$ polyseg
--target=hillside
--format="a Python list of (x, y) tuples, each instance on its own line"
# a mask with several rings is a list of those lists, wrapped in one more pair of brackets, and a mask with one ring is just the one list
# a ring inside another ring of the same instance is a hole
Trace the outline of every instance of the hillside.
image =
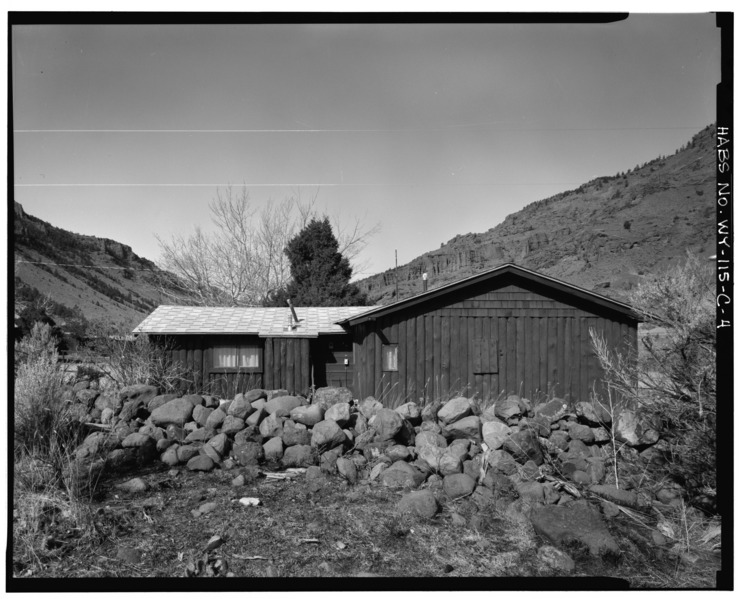
[(644, 276), (670, 266), (691, 249), (696, 253), (710, 255), (715, 251), (715, 181), (714, 124), (695, 135), (688, 145), (670, 156), (659, 158), (625, 173), (594, 179), (577, 188), (531, 204), (485, 232), (460, 235), (404, 265), (356, 282), (373, 302), (385, 304), (393, 301), (396, 277), (401, 299), (422, 291), (421, 273), (428, 272), (428, 285), (430, 289), (507, 262), (512, 262), (589, 289), (620, 299)]
[(77, 234), (58, 228), (26, 213), (16, 201), (14, 219), (14, 252), (16, 297), (33, 295), (35, 290), (50, 297), (54, 302), (68, 308), (78, 307), (88, 321), (100, 320), (113, 324), (120, 324), (128, 328), (132, 327), (161, 302), (160, 281), (169, 276), (158, 269), (153, 263), (134, 254), (130, 247), (112, 240)]

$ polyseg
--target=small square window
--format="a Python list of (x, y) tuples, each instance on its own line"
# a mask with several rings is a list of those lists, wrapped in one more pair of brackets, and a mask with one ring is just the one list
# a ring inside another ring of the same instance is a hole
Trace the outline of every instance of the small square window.
[(398, 371), (398, 345), (384, 345), (382, 348), (382, 357), (383, 371)]
[(258, 369), (260, 365), (260, 348), (245, 346), (239, 348), (239, 358), (238, 363), (239, 368), (243, 368)]
[(237, 364), (236, 346), (215, 346), (213, 352), (213, 364), (215, 368), (236, 368)]

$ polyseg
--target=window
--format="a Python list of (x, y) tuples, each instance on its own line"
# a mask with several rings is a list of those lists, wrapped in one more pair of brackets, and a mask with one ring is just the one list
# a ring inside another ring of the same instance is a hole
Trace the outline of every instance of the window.
[(383, 371), (398, 371), (398, 345), (384, 345), (382, 348), (382, 359)]
[(262, 371), (261, 348), (256, 346), (235, 346), (223, 345), (213, 347), (213, 368), (220, 369), (237, 369), (253, 371)]

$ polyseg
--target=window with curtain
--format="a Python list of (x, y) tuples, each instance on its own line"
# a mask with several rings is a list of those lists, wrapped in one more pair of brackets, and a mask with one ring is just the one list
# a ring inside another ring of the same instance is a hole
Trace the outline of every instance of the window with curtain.
[(398, 345), (384, 345), (382, 348), (382, 361), (383, 371), (398, 371)]
[(261, 371), (262, 360), (261, 359), (261, 348), (257, 346), (251, 346), (245, 345), (237, 346), (223, 345), (213, 347), (213, 367), (219, 369), (235, 369)]

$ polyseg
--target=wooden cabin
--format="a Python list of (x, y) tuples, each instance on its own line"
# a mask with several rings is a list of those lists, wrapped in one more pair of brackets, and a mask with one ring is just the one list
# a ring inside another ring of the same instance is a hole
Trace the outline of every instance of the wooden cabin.
[(493, 399), (513, 394), (531, 398), (559, 397), (574, 401), (588, 401), (594, 386), (600, 391), (601, 367), (591, 348), (589, 329), (594, 328), (603, 335), (610, 347), (636, 357), (638, 320), (629, 306), (597, 294), (512, 264), (508, 264), (391, 304), (347, 317), (339, 323), (353, 335), (354, 344), (355, 386), (352, 391), (362, 398), (370, 395), (404, 401), (452, 397), (457, 394)]
[(391, 401), (443, 399), (460, 394), (487, 399), (516, 394), (535, 400), (555, 396), (574, 401), (589, 401), (593, 388), (601, 390), (602, 369), (592, 350), (589, 334), (591, 327), (603, 335), (610, 347), (636, 356), (638, 322), (630, 306), (511, 263), (385, 306), (375, 307), (297, 307), (297, 323), (289, 308), (219, 308), (160, 306), (135, 329), (162, 344), (194, 375), (190, 387), (229, 397), (252, 388), (285, 389), (298, 395), (323, 386), (346, 386), (360, 399), (370, 396)]
[(290, 308), (233, 308), (160, 306), (133, 331), (137, 334), (147, 334), (152, 341), (161, 345), (190, 373), (191, 381), (188, 387), (192, 390), (204, 390), (227, 398), (253, 388), (284, 389), (293, 394), (306, 394), (311, 387), (342, 386), (353, 388), (353, 357), (352, 336), (336, 322), (372, 309), (368, 307), (295, 307), (295, 319)]

